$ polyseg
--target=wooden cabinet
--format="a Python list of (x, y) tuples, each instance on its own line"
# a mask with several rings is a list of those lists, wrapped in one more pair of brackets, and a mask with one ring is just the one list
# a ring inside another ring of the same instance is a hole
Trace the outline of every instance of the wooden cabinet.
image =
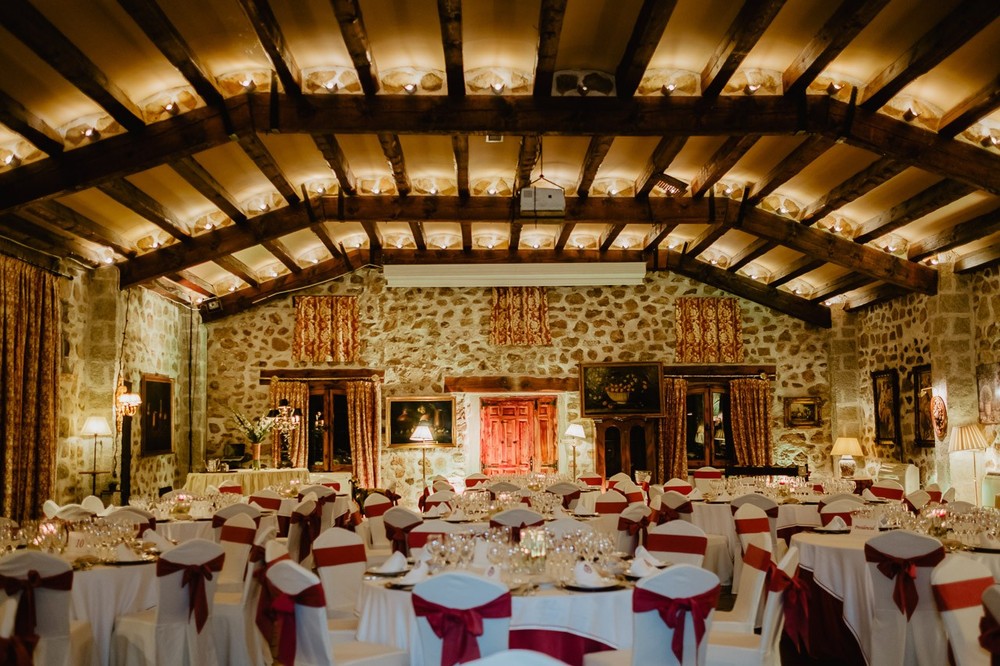
[(657, 463), (657, 453), (659, 448), (657, 418), (636, 417), (627, 419), (603, 419), (595, 422), (596, 442), (596, 471), (607, 478), (619, 472), (624, 472), (634, 477), (634, 470), (651, 470), (654, 478), (658, 478)]

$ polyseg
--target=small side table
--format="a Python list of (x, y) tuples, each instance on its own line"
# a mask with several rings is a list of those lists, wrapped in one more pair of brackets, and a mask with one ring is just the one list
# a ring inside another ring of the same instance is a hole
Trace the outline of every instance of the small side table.
[(92, 478), (92, 495), (97, 495), (96, 490), (96, 479), (98, 475), (106, 474), (110, 474), (112, 472), (108, 471), (90, 470), (92, 471), (83, 471), (79, 473), (85, 475), (90, 475)]

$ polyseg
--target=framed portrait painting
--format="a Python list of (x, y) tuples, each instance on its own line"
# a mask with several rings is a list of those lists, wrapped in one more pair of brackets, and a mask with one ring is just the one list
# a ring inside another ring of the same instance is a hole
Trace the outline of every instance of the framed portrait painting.
[(142, 415), (141, 424), (141, 455), (152, 456), (172, 453), (172, 379), (163, 375), (145, 374), (141, 380)]
[[(455, 445), (454, 433), (455, 427), (455, 397), (429, 396), (427, 397), (391, 397), (387, 399), (386, 417), (387, 421), (387, 439), (389, 447), (435, 446), (446, 447)], [(432, 439), (425, 443), (412, 439), (418, 426), (424, 425), (429, 428)]]
[(934, 418), (932, 414), (932, 400), (931, 365), (921, 365), (912, 370), (914, 416), (914, 438), (917, 446), (926, 447), (931, 447), (935, 445), (935, 437)]
[(900, 446), (901, 440), (899, 410), (899, 375), (897, 370), (891, 369), (871, 373), (873, 386), (875, 426), (875, 440), (880, 443)]
[(580, 364), (580, 374), (582, 416), (588, 418), (643, 415), (648, 416), (663, 415), (662, 364), (658, 362), (643, 363), (610, 363)]

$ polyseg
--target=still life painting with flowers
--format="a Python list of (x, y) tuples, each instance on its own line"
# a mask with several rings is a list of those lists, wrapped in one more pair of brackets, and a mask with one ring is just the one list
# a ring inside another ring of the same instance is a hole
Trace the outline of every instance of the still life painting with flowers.
[(655, 416), (663, 414), (663, 396), (661, 388), (662, 366), (657, 362), (648, 363), (614, 363), (580, 364), (582, 417), (591, 417), (623, 415), (646, 415)]

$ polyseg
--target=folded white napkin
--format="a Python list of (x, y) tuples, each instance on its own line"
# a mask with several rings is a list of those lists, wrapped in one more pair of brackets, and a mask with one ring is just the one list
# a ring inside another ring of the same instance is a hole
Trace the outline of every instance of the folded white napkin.
[(660, 566), (664, 563), (657, 556), (653, 554), (641, 545), (636, 548), (633, 561), (643, 561), (652, 566)]
[(402, 553), (397, 551), (392, 554), (384, 563), (375, 569), (380, 573), (396, 573), (404, 571), (407, 564), (405, 555)]
[(845, 521), (841, 516), (836, 516), (827, 524), (826, 529), (830, 531), (845, 530), (849, 528)]
[(570, 517), (561, 506), (557, 506), (552, 512), (552, 517), (555, 519), (565, 518)]
[(573, 515), (589, 515), (593, 512), (589, 510), (579, 502), (573, 510)]
[(632, 562), (628, 572), (631, 576), (644, 577), (660, 572), (659, 568), (649, 563), (644, 559), (635, 558)]
[(205, 490), (205, 494), (219, 494), (219, 490), (217, 486), (209, 484), (210, 485), (207, 485)]
[(486, 568), (490, 566), (490, 563), (488, 557), (489, 543), (482, 539), (477, 539), (475, 542), (475, 548), (472, 563), (472, 567), (482, 568)]
[(119, 509), (119, 507), (113, 505), (109, 505), (99, 512), (98, 511), (97, 516), (101, 517), (105, 517), (109, 515)]
[(167, 552), (176, 546), (168, 539), (154, 530), (146, 529), (143, 535), (143, 541), (156, 547), (161, 554)]
[(607, 585), (609, 581), (599, 574), (592, 564), (585, 562), (578, 562), (574, 569), (574, 579), (576, 584), (582, 587), (599, 587)]
[(689, 500), (699, 500), (703, 499), (703, 494), (701, 490), (695, 487), (687, 496)]
[(870, 491), (872, 490), (865, 488), (862, 493), (862, 498), (867, 501), (879, 501), (879, 498), (875, 494)]
[(426, 562), (420, 561), (415, 564), (414, 568), (405, 575), (398, 579), (398, 583), (408, 585), (418, 583), (426, 579), (429, 575), (429, 568)]
[(442, 511), (443, 504), (438, 504), (430, 509), (424, 512), (424, 518), (440, 518)]
[(138, 561), (141, 558), (130, 548), (124, 544), (119, 544), (115, 549), (115, 557), (117, 561), (122, 562)]

